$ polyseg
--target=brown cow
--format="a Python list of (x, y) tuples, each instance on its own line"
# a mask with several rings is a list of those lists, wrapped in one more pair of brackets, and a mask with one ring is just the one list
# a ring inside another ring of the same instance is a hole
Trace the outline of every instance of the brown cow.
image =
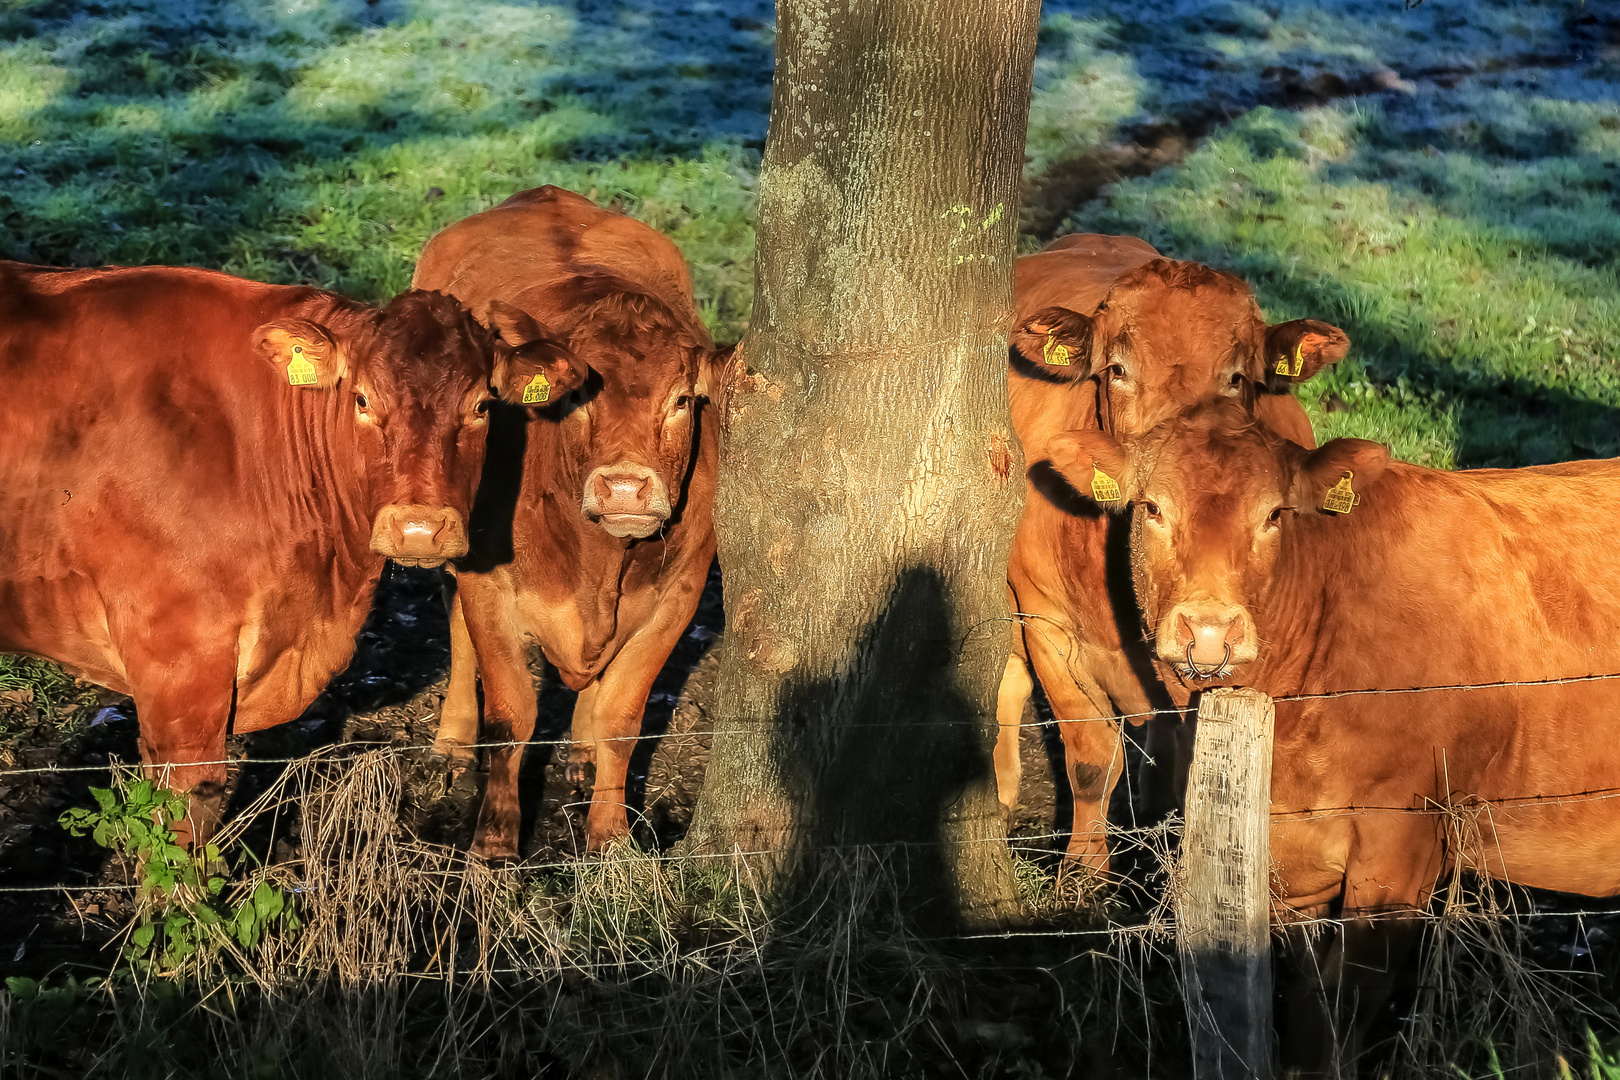
[[(1613, 571), (1614, 537), (1620, 533), (1620, 459), (1521, 469), (1447, 472), (1390, 462), (1382, 445), (1339, 438), (1312, 452), (1276, 437), (1230, 407), (1211, 407), (1181, 417), (1128, 450), (1099, 432), (1078, 432), (1052, 440), (1052, 462), (1072, 482), (1085, 485), (1100, 466), (1136, 505), (1130, 545), (1137, 591), (1162, 673), (1184, 701), (1193, 688), (1238, 681), (1279, 698), (1350, 691), (1555, 680), (1620, 672), (1620, 578)], [(1280, 891), (1273, 910), (1282, 919), (1341, 911), (1347, 927), (1325, 967), (1330, 1001), (1337, 983), (1360, 990), (1363, 1021), (1386, 991), (1377, 975), (1410, 939), (1411, 920), (1369, 920), (1378, 913), (1414, 913), (1426, 906), (1440, 873), (1456, 865), (1532, 887), (1606, 897), (1620, 889), (1620, 722), (1605, 686), (1576, 683), (1277, 701), (1272, 789), (1272, 856)], [(1291, 1057), (1309, 1062), (1326, 1041), (1315, 1024), (1294, 1024)], [(1449, 842), (1443, 807), (1482, 839), (1477, 849), (1457, 851)]]
[[(444, 288), (475, 307), (502, 300), (532, 315), (588, 363), (595, 375), (580, 395), (555, 400), (538, 422), (530, 423), (515, 511), (508, 510), (510, 549), (474, 537), (474, 553), (458, 568), (458, 591), (452, 606), (452, 671), (437, 747), (466, 760), (478, 733), (475, 670), (484, 682), (485, 737), (496, 743), (525, 742), (533, 732), (538, 703), (527, 660), (535, 643), (579, 696), (573, 715), (569, 776), (578, 784), (594, 762), (595, 786), (585, 829), (591, 850), (629, 831), (623, 790), (651, 684), (695, 612), (716, 547), (711, 517), (718, 455), (716, 419), (703, 400), (727, 361), (729, 350), (716, 350), (696, 314), (687, 264), (670, 240), (632, 218), (600, 209), (580, 195), (549, 186), (521, 193), (436, 235), (425, 250), (413, 280), (419, 286)], [(519, 823), (517, 776), (521, 747), (492, 747), (487, 788), (473, 849), (489, 857), (516, 855)]]
[[(1128, 438), (1207, 397), (1238, 401), (1288, 438), (1314, 446), (1308, 420), (1288, 388), (1345, 356), (1349, 341), (1339, 329), (1310, 319), (1267, 326), (1248, 288), (1240, 280), (1196, 263), (1163, 259), (1146, 242), (1130, 237), (1073, 235), (1016, 264), (1017, 328), (1008, 376), (1012, 423), (1032, 462), (1049, 439), (1068, 429), (1101, 427)], [(1016, 804), (1019, 779), (1018, 729), (1031, 688), (1031, 664), (1059, 721), (1075, 808), (1069, 854), (1098, 871), (1109, 867), (1105, 823), (1109, 797), (1121, 771), (1121, 734), (1115, 717), (1169, 704), (1157, 686), (1138, 626), (1124, 559), (1125, 534), (1038, 463), (1029, 472), (1029, 489), (1007, 571), (1012, 609), (1021, 613), (998, 702), (997, 776), (1000, 799), (1009, 818)], [(1177, 726), (1160, 722), (1150, 729), (1150, 752), (1168, 757)]]
[(312, 288), (260, 284), (209, 271), (160, 267), (69, 271), (0, 262), (0, 425), (0, 650), (38, 654), (135, 700), (143, 762), (171, 766), (170, 787), (194, 793), (193, 814), (179, 829), (188, 840), (209, 833), (221, 808), (226, 731), (249, 732), (294, 719), (348, 661), (385, 558), (431, 567), (465, 552), (467, 518), (482, 459), (491, 381), (513, 396), (540, 371), (559, 385), (578, 384), (583, 367), (535, 331), (498, 341), (449, 297), (412, 290), (379, 310)]

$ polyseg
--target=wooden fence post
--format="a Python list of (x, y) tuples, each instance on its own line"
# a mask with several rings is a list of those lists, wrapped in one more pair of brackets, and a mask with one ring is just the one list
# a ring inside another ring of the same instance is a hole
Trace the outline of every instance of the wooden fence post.
[(1274, 718), (1273, 702), (1263, 693), (1252, 689), (1216, 689), (1204, 692), (1200, 702), (1193, 760), (1187, 787), (1180, 886), (1176, 891), (1176, 928), (1194, 1059), (1194, 1080), (1271, 1080), (1272, 1027), (1269, 907), (1270, 891), (1270, 784)]

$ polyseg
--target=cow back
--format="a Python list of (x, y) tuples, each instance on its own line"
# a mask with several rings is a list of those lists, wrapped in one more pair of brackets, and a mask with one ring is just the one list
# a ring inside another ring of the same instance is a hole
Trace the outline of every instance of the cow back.
[(1121, 274), (1160, 256), (1158, 251), (1146, 242), (1136, 237), (1093, 234), (1071, 234), (1054, 241), (1040, 252), (1019, 258), (1015, 264), (1015, 305), (1019, 323), (1045, 308), (1060, 306), (1087, 315), (1093, 314)]
[(413, 274), (413, 286), (449, 292), (469, 303), (498, 299), (511, 303), (550, 326), (569, 321), (573, 309), (558, 287), (570, 279), (596, 276), (617, 278), (664, 301), (677, 311), (691, 311), (695, 304), (690, 272), (678, 249), (667, 237), (633, 218), (600, 208), (577, 193), (549, 185), (516, 194), (496, 207), (458, 222), (431, 238)]

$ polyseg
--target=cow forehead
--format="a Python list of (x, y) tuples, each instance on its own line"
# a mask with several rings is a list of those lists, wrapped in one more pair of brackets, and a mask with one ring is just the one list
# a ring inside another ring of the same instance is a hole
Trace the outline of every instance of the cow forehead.
[(569, 339), (570, 347), (589, 367), (600, 375), (609, 399), (651, 403), (651, 407), (661, 407), (674, 386), (690, 384), (696, 376), (699, 350), (689, 343), (664, 334), (624, 335), (582, 330)]
[(1251, 294), (1241, 281), (1197, 264), (1173, 263), (1174, 272), (1153, 272), (1146, 267), (1122, 277), (1106, 299), (1108, 321), (1117, 334), (1125, 334), (1133, 344), (1178, 363), (1202, 357), (1219, 364), (1238, 351), (1259, 348), (1265, 326)]
[(458, 395), (489, 380), (493, 359), (493, 338), (450, 297), (416, 290), (402, 294), (379, 312), (350, 358), (357, 371), (379, 391), (389, 390), (421, 398)]
[(1184, 503), (1187, 514), (1227, 515), (1241, 512), (1282, 492), (1286, 483), (1285, 466), (1274, 440), (1264, 435), (1251, 419), (1222, 409), (1213, 424), (1207, 416), (1179, 422), (1160, 448), (1147, 487), (1165, 489)]

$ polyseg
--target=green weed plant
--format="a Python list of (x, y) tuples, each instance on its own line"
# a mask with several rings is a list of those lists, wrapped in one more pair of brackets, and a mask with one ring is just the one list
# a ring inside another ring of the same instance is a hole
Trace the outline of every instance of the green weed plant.
[(138, 915), (123, 948), (123, 957), (137, 972), (176, 973), (205, 958), (203, 952), (233, 943), (246, 951), (255, 948), (272, 926), (294, 932), (301, 926), (296, 907), (283, 890), (263, 880), (246, 896), (234, 900), (226, 894), (231, 879), (224, 874), (225, 860), (220, 850), (211, 843), (194, 852), (180, 846), (170, 825), (185, 818), (186, 798), (145, 779), (129, 781), (119, 773), (112, 788), (90, 788), (97, 807), (71, 807), (58, 820), (73, 836), (85, 836), (130, 861), (139, 872)]

